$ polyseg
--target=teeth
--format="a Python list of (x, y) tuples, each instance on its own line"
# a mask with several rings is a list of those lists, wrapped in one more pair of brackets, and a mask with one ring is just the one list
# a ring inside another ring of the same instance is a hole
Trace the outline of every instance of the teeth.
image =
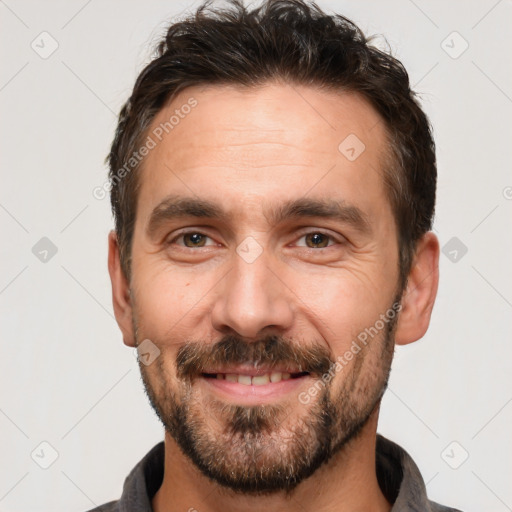
[(238, 382), (239, 384), (248, 385), (250, 386), (251, 384), (251, 376), (243, 375), (238, 375)]
[(254, 376), (252, 378), (252, 384), (256, 386), (268, 384), (270, 381), (269, 374), (264, 374), (266, 375)]
[(282, 380), (282, 373), (280, 372), (272, 372), (270, 376), (270, 381), (274, 383), (274, 382), (278, 382)]
[(226, 380), (232, 382), (237, 382), (244, 385), (251, 385), (258, 386), (265, 385), (271, 383), (276, 383), (282, 380), (287, 380), (291, 378), (291, 374), (286, 372), (272, 372), (265, 374), (251, 377), (251, 376), (239, 374), (221, 374), (223, 373), (216, 374), (216, 378), (220, 380)]

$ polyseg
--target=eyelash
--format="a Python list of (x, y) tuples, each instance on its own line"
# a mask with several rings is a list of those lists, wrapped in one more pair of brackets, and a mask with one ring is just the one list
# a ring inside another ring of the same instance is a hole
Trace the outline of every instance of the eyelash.
[[(343, 243), (343, 240), (338, 240), (332, 235), (328, 233), (321, 230), (310, 230), (302, 233), (298, 239), (299, 240), (309, 235), (314, 234), (319, 234), (326, 237), (331, 241), (339, 243)], [(178, 234), (173, 239), (168, 242), (168, 245), (174, 244), (177, 240), (187, 235), (196, 234), (204, 236), (210, 239), (212, 238), (207, 235), (199, 231), (193, 230), (185, 231)], [(301, 248), (317, 251), (320, 249), (327, 249), (333, 245), (329, 245), (326, 247), (315, 248), (304, 246), (300, 246)], [(187, 247), (184, 245), (180, 245), (181, 248), (187, 250), (195, 250), (196, 248), (192, 247)], [(196, 247), (200, 249), (213, 246), (205, 246), (203, 247)]]

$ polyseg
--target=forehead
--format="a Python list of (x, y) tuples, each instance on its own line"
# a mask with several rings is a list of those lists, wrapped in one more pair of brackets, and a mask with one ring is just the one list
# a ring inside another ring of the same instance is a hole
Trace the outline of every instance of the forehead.
[(194, 195), (209, 199), (221, 199), (230, 213), (244, 215), (244, 208), (270, 198), (288, 200), (307, 195), (321, 197), (336, 195), (338, 200), (355, 200), (370, 209), (376, 208), (375, 201), (386, 201), (382, 173), (387, 141), (384, 124), (378, 114), (365, 99), (354, 93), (330, 91), (311, 86), (269, 83), (256, 87), (243, 87), (222, 85), (189, 87), (180, 92), (155, 118), (148, 133), (156, 144), (145, 159), (141, 171), (137, 211), (143, 222), (148, 219), (151, 210), (168, 195)]

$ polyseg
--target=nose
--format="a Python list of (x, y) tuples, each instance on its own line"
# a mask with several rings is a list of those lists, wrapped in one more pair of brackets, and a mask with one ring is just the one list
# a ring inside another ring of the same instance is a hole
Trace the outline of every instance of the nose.
[(256, 339), (264, 334), (267, 329), (280, 333), (289, 329), (293, 321), (293, 294), (288, 287), (278, 275), (278, 270), (270, 268), (272, 263), (266, 256), (264, 251), (255, 261), (248, 263), (236, 252), (233, 256), (233, 263), (231, 269), (219, 285), (215, 304), (212, 311), (212, 324), (216, 330), (225, 334), (233, 334), (234, 330), (239, 336), (249, 339)]

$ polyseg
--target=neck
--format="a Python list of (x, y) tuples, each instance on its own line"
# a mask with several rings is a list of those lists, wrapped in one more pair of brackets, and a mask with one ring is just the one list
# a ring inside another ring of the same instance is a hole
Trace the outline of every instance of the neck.
[(371, 510), (375, 512), (390, 512), (391, 506), (381, 492), (376, 476), (375, 455), (378, 407), (357, 437), (352, 440), (329, 461), (287, 495), (283, 491), (267, 496), (240, 495), (221, 487), (203, 475), (181, 451), (167, 431), (165, 437), (165, 462), (163, 483), (151, 502), (154, 512), (172, 512), (180, 510), (207, 512), (254, 512), (264, 510), (268, 512), (277, 512), (296, 511), (298, 508), (317, 512), (365, 510)]

